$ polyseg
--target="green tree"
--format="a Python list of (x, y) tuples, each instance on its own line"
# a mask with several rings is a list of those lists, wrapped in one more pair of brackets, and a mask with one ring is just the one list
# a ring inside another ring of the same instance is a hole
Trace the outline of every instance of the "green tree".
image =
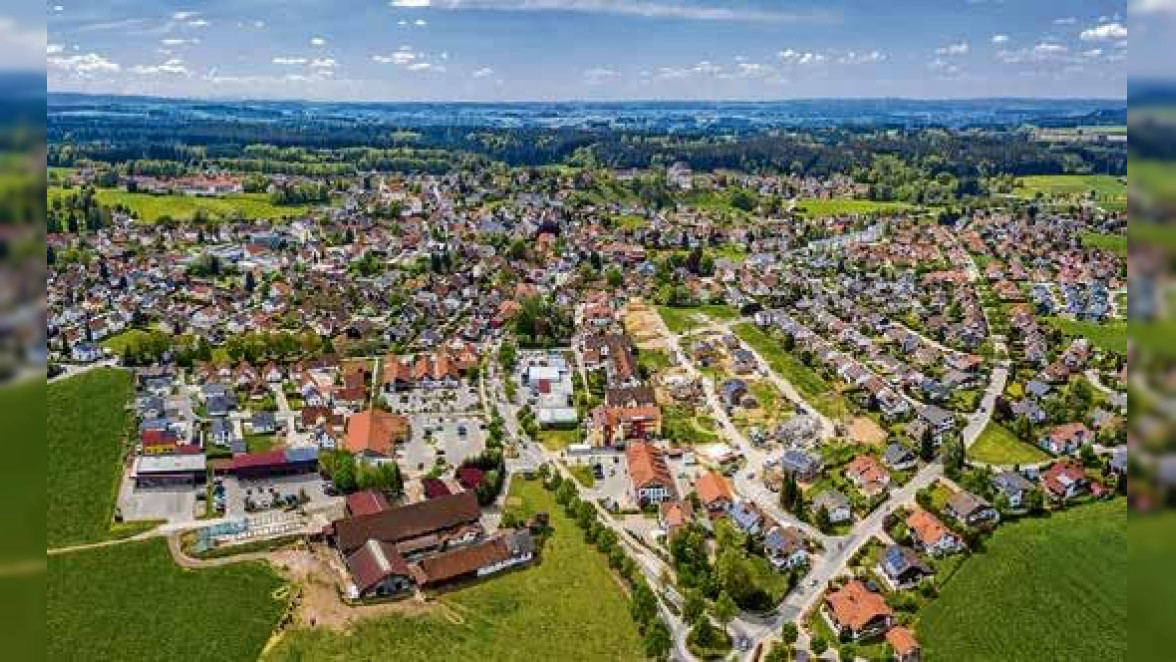
[(644, 648), (646, 656), (654, 660), (665, 660), (668, 656), (672, 647), (672, 638), (668, 627), (659, 619), (657, 619), (647, 627), (643, 640)]
[(737, 606), (731, 596), (726, 591), (722, 591), (715, 602), (713, 609), (713, 614), (716, 620), (725, 628), (733, 620), (736, 615), (738, 610)]
[(788, 621), (781, 626), (781, 638), (783, 642), (789, 646), (791, 646), (795, 644), (799, 637), (799, 632), (798, 628), (794, 622)]
[(706, 606), (706, 602), (700, 590), (694, 589), (689, 589), (685, 591), (682, 613), (684, 621), (690, 625), (697, 623), (699, 619), (705, 617)]

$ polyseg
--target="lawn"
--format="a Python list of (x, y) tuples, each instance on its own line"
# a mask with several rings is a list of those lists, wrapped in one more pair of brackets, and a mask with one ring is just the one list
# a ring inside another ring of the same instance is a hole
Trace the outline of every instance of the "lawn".
[(252, 453), (257, 453), (269, 451), (275, 449), (278, 445), (278, 440), (275, 434), (246, 434), (244, 439), (246, 443), (247, 452)]
[(595, 478), (591, 466), (586, 464), (573, 465), (568, 467), (569, 471), (576, 480), (584, 487), (590, 488), (595, 485)]
[(279, 590), (285, 583), (263, 563), (241, 563), (213, 569), (189, 570), (176, 567), (162, 538), (48, 557), (46, 626), (49, 633), (47, 655), (48, 660), (256, 660), (287, 605)]
[(578, 428), (573, 429), (543, 429), (538, 432), (538, 441), (544, 445), (548, 450), (555, 451), (561, 450), (572, 444), (577, 443), (581, 441), (580, 432)]
[(1126, 254), (1128, 246), (1127, 237), (1123, 235), (1093, 232), (1088, 231), (1082, 233), (1081, 237), (1083, 245), (1088, 248), (1097, 248), (1106, 251), (1122, 255)]
[(1088, 338), (1094, 346), (1125, 355), (1130, 340), (1126, 323), (1121, 321), (1101, 324), (1088, 322), (1082, 322), (1054, 317), (1047, 318), (1047, 320), (1067, 336)]
[(638, 365), (646, 371), (651, 376), (671, 366), (672, 360), (669, 353), (663, 350), (649, 349), (640, 349), (637, 355)]
[(47, 402), (47, 506), (46, 542), (49, 549), (94, 541), (108, 537), (120, 478), (124, 439), (131, 419), (125, 408), (132, 395), (132, 381), (129, 372), (111, 369), (99, 369), (48, 385)]
[[(121, 205), (129, 208), (136, 217), (147, 222), (154, 222), (165, 215), (177, 220), (191, 219), (199, 209), (209, 216), (228, 218), (238, 216), (245, 219), (264, 219), (294, 217), (305, 214), (310, 207), (303, 205), (273, 205), (266, 195), (247, 193), (227, 195), (223, 197), (200, 197), (181, 195), (155, 195), (143, 193), (131, 193), (115, 189), (98, 189), (97, 196), (99, 202), (108, 206)], [(69, 190), (50, 186), (47, 194), (49, 200), (66, 195)]]
[(527, 516), (537, 512), (549, 512), (554, 532), (544, 545), (539, 565), (493, 577), (440, 596), (444, 609), (417, 617), (389, 617), (360, 623), (346, 633), (304, 629), (288, 633), (266, 658), (277, 660), (395, 659), (401, 662), (447, 660), (643, 660), (640, 637), (629, 614), (628, 602), (616, 579), (610, 574), (606, 558), (584, 542), (583, 534), (537, 481), (512, 480), (508, 506)]
[(927, 660), (961, 661), (982, 660), (1126, 660), (1127, 648), (1127, 600), (1128, 596), (1127, 511), (1124, 501), (1118, 500), (1059, 511), (1048, 518), (1030, 519), (1002, 525), (987, 543), (985, 551), (970, 558), (943, 589), (941, 595), (920, 613), (919, 634)]
[[(40, 483), (46, 456), (37, 442), (44, 436), (46, 423), (46, 385), (43, 377), (0, 386), (0, 421), (4, 422), (5, 435), (8, 439), (6, 460), (10, 468), (0, 486), (0, 494), (6, 506), (0, 516), (0, 523), (9, 534), (0, 539), (0, 568), (40, 558), (44, 549), (41, 519), (46, 512), (46, 495)], [(24, 582), (13, 577), (13, 584)]]
[(725, 305), (705, 305), (686, 307), (675, 307), (660, 305), (656, 309), (670, 331), (678, 336), (703, 327), (716, 321), (727, 321), (738, 319), (740, 315), (736, 308)]
[(797, 201), (795, 209), (806, 218), (814, 218), (855, 214), (859, 215), (889, 213), (914, 209), (911, 204), (900, 202), (883, 202), (868, 200), (841, 198), (843, 199), (801, 199)]
[(1170, 533), (1176, 529), (1176, 512), (1166, 511), (1160, 514), (1131, 517), (1128, 524), (1128, 583), (1130, 616), (1129, 635), (1133, 654), (1145, 659), (1165, 659), (1176, 646), (1176, 633), (1171, 626), (1170, 615), (1176, 612), (1176, 573), (1171, 573), (1171, 565), (1176, 556), (1176, 539)]
[(1048, 460), (1050, 456), (1042, 450), (1023, 441), (1007, 428), (999, 423), (991, 421), (974, 444), (968, 450), (968, 457), (973, 460), (994, 465), (1032, 464)]
[(1040, 194), (1046, 197), (1062, 197), (1085, 196), (1093, 193), (1095, 199), (1102, 202), (1116, 203), (1125, 201), (1127, 193), (1126, 178), (1104, 175), (1042, 175), (1023, 177), (1018, 180), (1017, 194), (1023, 197), (1032, 198)]
[(848, 414), (848, 407), (843, 398), (835, 392), (831, 385), (822, 377), (792, 354), (785, 351), (779, 343), (753, 323), (745, 322), (732, 327), (738, 336), (761, 356), (781, 378), (789, 382), (820, 412), (831, 418), (838, 418)]

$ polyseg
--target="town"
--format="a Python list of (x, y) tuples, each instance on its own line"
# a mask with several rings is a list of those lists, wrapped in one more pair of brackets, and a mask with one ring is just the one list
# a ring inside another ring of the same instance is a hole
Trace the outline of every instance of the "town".
[[(267, 559), (300, 578), (283, 621), (293, 630), (346, 626), (447, 600), (455, 592), (553, 568), (567, 526), (577, 527), (624, 589), (643, 655), (661, 659), (919, 659), (954, 587), (950, 582), (1006, 527), (1112, 514), (1122, 504), (1127, 466), (1125, 183), (1105, 175), (1074, 191), (1067, 177), (1021, 179), (985, 204), (966, 207), (877, 200), (883, 179), (698, 170), (682, 160), (662, 169), (455, 168), (442, 173), (365, 173), (355, 177), (251, 174), (221, 166), (176, 172), (90, 160), (52, 166), (49, 170), (47, 328), (51, 383), (88, 400), (75, 405), (113, 437), (117, 482), (113, 522), (135, 540), (162, 537), (180, 567), (221, 566), (234, 559)], [(95, 414), (93, 401), (109, 401), (115, 413)], [(130, 434), (111, 418), (126, 412)], [(87, 543), (62, 530), (60, 543)]]

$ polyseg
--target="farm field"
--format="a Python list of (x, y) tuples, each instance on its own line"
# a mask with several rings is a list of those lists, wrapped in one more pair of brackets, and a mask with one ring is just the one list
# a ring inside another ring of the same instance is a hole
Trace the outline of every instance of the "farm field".
[(1021, 440), (1006, 427), (992, 420), (984, 430), (973, 446), (969, 447), (967, 455), (970, 459), (989, 464), (1001, 465), (1028, 464), (1046, 461), (1050, 456), (1043, 451)]
[(852, 199), (810, 199), (798, 199), (794, 208), (805, 217), (810, 218), (855, 214), (877, 214), (913, 209), (911, 204), (900, 202), (883, 202), (870, 200)]
[(656, 307), (658, 312), (671, 332), (678, 335), (684, 334), (703, 327), (716, 321), (729, 321), (739, 318), (739, 312), (735, 308), (725, 305), (706, 305), (687, 307), (674, 307), (660, 305)]
[[(198, 210), (211, 216), (222, 217), (239, 216), (246, 219), (295, 217), (304, 214), (310, 208), (305, 205), (273, 205), (265, 194), (233, 194), (217, 198), (180, 195), (155, 195), (143, 193), (131, 193), (114, 189), (98, 189), (97, 199), (104, 205), (121, 205), (130, 209), (140, 220), (154, 223), (165, 215), (177, 220), (191, 219)], [(51, 186), (48, 190), (48, 199), (51, 203), (54, 198), (66, 195), (68, 190)]]
[(1130, 340), (1126, 323), (1121, 321), (1102, 324), (1069, 320), (1051, 317), (1047, 320), (1064, 334), (1073, 337), (1083, 337), (1089, 339), (1094, 346), (1120, 353), (1126, 353), (1129, 341)]
[(289, 632), (266, 656), (267, 660), (343, 659), (386, 659), (392, 650), (397, 660), (430, 662), (443, 659), (518, 660), (634, 660), (644, 658), (637, 629), (629, 615), (628, 602), (608, 568), (606, 558), (584, 542), (583, 535), (538, 481), (514, 480), (507, 504), (527, 516), (540, 511), (549, 513), (554, 532), (545, 544), (539, 565), (492, 577), (479, 583), (451, 591), (437, 598), (441, 608), (423, 616), (383, 618), (360, 623), (345, 633), (305, 629)]
[(1022, 197), (1033, 198), (1040, 194), (1047, 197), (1083, 197), (1093, 193), (1094, 199), (1100, 202), (1117, 203), (1126, 202), (1127, 188), (1125, 178), (1106, 175), (1039, 175), (1019, 178), (1016, 193)]
[(1127, 652), (1127, 509), (1123, 499), (1056, 512), (1052, 517), (1004, 524), (986, 544), (986, 551), (967, 560), (934, 601), (920, 612), (919, 635), (928, 661), (1125, 659)]
[(844, 400), (837, 394), (826, 380), (790, 353), (785, 351), (776, 340), (752, 323), (746, 322), (731, 327), (739, 337), (766, 360), (780, 377), (789, 382), (817, 409), (827, 416), (837, 418), (847, 414), (848, 408)]
[(175, 565), (162, 538), (48, 557), (47, 604), (48, 660), (76, 660), (83, 651), (85, 659), (122, 660), (196, 660), (201, 659), (256, 660), (287, 604), (278, 592), (285, 582), (264, 564), (255, 562), (198, 570), (183, 569)]
[(46, 541), (49, 549), (100, 540), (109, 537), (114, 505), (120, 477), (124, 435), (129, 423), (129, 414), (124, 408), (132, 396), (131, 376), (127, 372), (111, 369), (97, 369), (47, 386), (47, 514)]

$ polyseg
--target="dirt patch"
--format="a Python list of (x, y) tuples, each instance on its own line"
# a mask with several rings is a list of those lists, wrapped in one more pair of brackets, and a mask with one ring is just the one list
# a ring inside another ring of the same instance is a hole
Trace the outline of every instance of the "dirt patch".
[(624, 328), (634, 339), (635, 343), (639, 349), (664, 350), (669, 349), (666, 340), (662, 334), (662, 323), (655, 309), (641, 300), (635, 299), (627, 303), (622, 310), (622, 319)]
[(886, 441), (887, 435), (884, 429), (871, 419), (867, 417), (860, 416), (853, 419), (849, 426), (848, 430), (850, 439), (859, 443), (874, 445), (880, 445)]

